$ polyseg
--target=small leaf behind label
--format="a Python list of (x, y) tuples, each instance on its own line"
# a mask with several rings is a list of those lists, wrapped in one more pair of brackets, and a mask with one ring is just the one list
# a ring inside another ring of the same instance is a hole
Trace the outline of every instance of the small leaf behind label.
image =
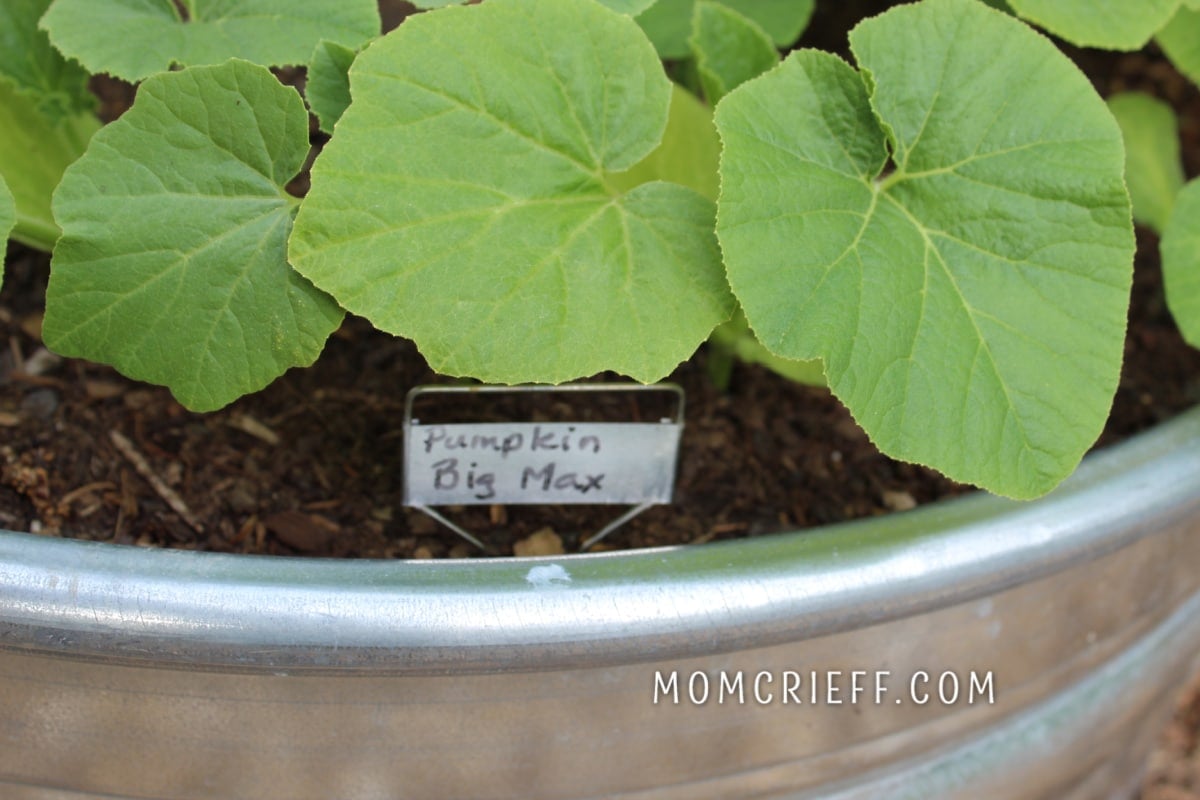
[[(820, 360), (798, 361), (777, 356), (757, 341), (743, 314), (737, 313), (733, 319), (717, 328), (710, 338), (710, 347), (723, 351), (743, 362), (761, 365), (790, 380), (814, 386), (827, 386), (823, 365)], [(710, 363), (713, 354), (710, 349)]]
[[(732, 285), (759, 340), (776, 354), (793, 359), (824, 358), (830, 386), (883, 451), (1010, 496), (1029, 497), (1044, 493), (1069, 473), (1103, 428), (1120, 368), (1134, 245), (1119, 129), (1087, 80), (1049, 41), (1010, 17), (970, 0), (925, 0), (861, 23), (850, 36), (862, 75), (834, 56), (808, 51), (795, 52), (779, 68), (729, 94), (716, 113), (724, 146), (718, 230)], [(890, 152), (895, 170), (882, 176)]]
[(715, 202), (719, 191), (718, 168), (720, 152), (720, 143), (713, 121), (711, 109), (682, 87), (673, 84), (669, 119), (661, 144), (648, 156), (627, 171), (610, 175), (607, 180), (612, 187), (625, 191), (645, 183), (661, 180), (686, 186)]
[(1185, 340), (1194, 347), (1200, 347), (1200, 180), (1193, 180), (1180, 193), (1160, 243), (1163, 266), (1163, 274), (1167, 303)]
[(658, 380), (687, 357), (732, 308), (713, 232), (715, 204), (683, 186), (656, 180), (625, 191), (616, 174), (636, 165), (658, 145), (667, 121), (671, 87), (652, 48), (633, 21), (588, 0), (491, 0), (481, 5), (447, 8), (413, 17), (361, 53), (350, 72), (354, 101), (338, 124), (338, 132), (314, 166), (312, 188), (298, 217), (290, 251), (295, 267), (344, 305), (384, 330), (413, 338), (435, 370), (498, 382), (559, 382), (611, 369), (644, 381)]
[(342, 315), (338, 306), (290, 269), (284, 255), (296, 202), (282, 188), (300, 170), (308, 149), (308, 118), (298, 93), (278, 82), (268, 69), (237, 60), (215, 67), (199, 67), (153, 77), (140, 86), (135, 103), (122, 117), (96, 134), (86, 154), (68, 170), (54, 198), (54, 211), (64, 233), (54, 253), (43, 333), (48, 346), (62, 354), (108, 362), (130, 377), (167, 385), (181, 402), (194, 410), (212, 410), (265, 385), (289, 367), (313, 362)]
[(1161, 233), (1166, 224), (1177, 196), (1185, 181), (1180, 154), (1178, 122), (1173, 109), (1162, 101), (1140, 92), (1125, 92), (1109, 98), (1108, 105), (1121, 128), (1126, 147), (1126, 178), (1131, 197), (1134, 218)]

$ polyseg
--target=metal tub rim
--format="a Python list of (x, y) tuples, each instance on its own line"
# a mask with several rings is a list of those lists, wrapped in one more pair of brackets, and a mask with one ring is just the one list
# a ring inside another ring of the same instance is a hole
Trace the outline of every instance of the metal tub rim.
[(1200, 509), (1200, 408), (1091, 457), (1057, 490), (1041, 500), (1020, 504), (980, 493), (886, 517), (705, 546), (552, 557), (438, 562), (310, 559), (142, 549), (0, 531), (0, 650), (172, 668), (368, 674), (436, 674), (555, 669), (646, 662), (772, 645), (880, 623), (992, 594), (1118, 550)]

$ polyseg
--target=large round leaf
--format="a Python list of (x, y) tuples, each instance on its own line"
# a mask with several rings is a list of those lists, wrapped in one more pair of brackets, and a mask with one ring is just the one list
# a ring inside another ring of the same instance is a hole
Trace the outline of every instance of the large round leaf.
[(106, 72), (134, 82), (176, 64), (209, 66), (234, 56), (266, 65), (304, 64), (322, 38), (355, 48), (379, 33), (380, 25), (376, 0), (188, 0), (186, 17), (174, 0), (56, 0), (40, 22), (57, 48), (95, 72)]
[(714, 203), (681, 185), (656, 181), (632, 187), (608, 176), (634, 167), (658, 145), (666, 125), (671, 89), (652, 47), (633, 21), (588, 0), (491, 0), (483, 5), (447, 8), (414, 17), (360, 54), (350, 72), (353, 101), (313, 171), (312, 188), (298, 217), (290, 252), (295, 267), (348, 308), (388, 331), (413, 338), (436, 370), (500, 382), (558, 382), (610, 369), (647, 381), (663, 377), (732, 312), (713, 231)]
[(64, 230), (53, 257), (43, 334), (47, 345), (60, 353), (110, 363), (131, 377), (167, 385), (182, 403), (195, 410), (212, 410), (267, 384), (290, 366), (312, 363), (342, 316), (340, 308), (288, 267), (285, 247), (296, 203), (282, 188), (300, 170), (308, 150), (308, 118), (297, 92), (281, 85), (267, 69), (237, 60), (220, 66), (192, 68), (151, 78), (140, 87), (134, 105), (121, 118), (97, 133), (85, 155), (68, 169), (53, 201), (54, 215)]
[(1029, 497), (1046, 491), (1070, 472), (1101, 430), (1117, 384), (1133, 253), (1129, 202), (1122, 179), (1123, 156), (1119, 129), (1085, 78), (1046, 40), (1012, 18), (970, 0), (928, 0), (892, 10), (855, 28), (850, 39), (863, 75), (833, 56), (812, 52), (793, 53), (777, 70), (730, 93), (716, 112), (724, 146), (718, 231), (735, 294), (762, 343), (784, 358), (825, 358), (830, 385), (883, 451), (1010, 496)]

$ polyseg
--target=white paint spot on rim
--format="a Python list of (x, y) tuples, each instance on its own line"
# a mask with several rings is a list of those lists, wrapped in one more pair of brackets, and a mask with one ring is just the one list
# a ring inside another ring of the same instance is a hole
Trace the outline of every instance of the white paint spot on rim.
[(526, 576), (526, 581), (534, 586), (540, 587), (565, 585), (571, 583), (571, 577), (568, 571), (562, 566), (558, 564), (533, 566)]

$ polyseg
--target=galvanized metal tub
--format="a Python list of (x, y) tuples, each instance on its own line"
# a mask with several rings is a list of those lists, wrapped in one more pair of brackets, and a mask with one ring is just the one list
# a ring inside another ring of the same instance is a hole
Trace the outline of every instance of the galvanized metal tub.
[(619, 554), (471, 562), (334, 562), (142, 550), (0, 533), (0, 796), (15, 800), (97, 798), (503, 798), (656, 797), (1006, 798), (1067, 800), (1130, 797), (1151, 741), (1165, 720), (1173, 694), (1200, 660), (1200, 414), (1194, 413), (1086, 462), (1077, 475), (1050, 497), (1023, 506), (980, 495), (882, 519), (742, 542)]

